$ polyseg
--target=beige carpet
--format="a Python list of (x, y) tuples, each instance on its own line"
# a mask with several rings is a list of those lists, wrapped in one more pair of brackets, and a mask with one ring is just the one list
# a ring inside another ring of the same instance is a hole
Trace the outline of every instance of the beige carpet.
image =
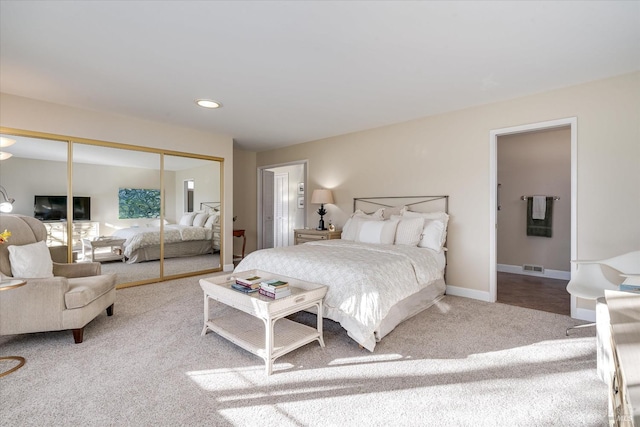
[[(565, 338), (565, 327), (576, 323), (568, 317), (522, 308), (448, 296), (437, 305), (399, 326), (378, 345), (374, 354), (359, 348), (336, 323), (325, 320), (325, 350), (314, 342), (277, 360), (274, 375), (266, 377), (262, 360), (212, 333), (202, 337), (202, 294), (196, 277), (118, 290), (114, 317), (102, 314), (86, 327), (84, 344), (74, 345), (70, 331), (0, 337), (0, 355), (24, 355), (28, 363), (18, 371), (0, 379), (0, 425), (5, 426), (337, 426), (601, 426), (607, 424), (607, 387), (596, 378), (594, 328), (577, 331)], [(313, 324), (315, 316), (303, 312), (295, 319)]]

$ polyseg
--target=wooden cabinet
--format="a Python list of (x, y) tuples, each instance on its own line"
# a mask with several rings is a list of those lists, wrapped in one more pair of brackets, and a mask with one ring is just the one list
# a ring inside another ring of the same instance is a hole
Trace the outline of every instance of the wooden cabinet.
[(294, 229), (294, 244), (296, 245), (312, 241), (325, 240), (340, 239), (342, 231), (340, 230), (331, 231), (327, 230), (301, 229)]

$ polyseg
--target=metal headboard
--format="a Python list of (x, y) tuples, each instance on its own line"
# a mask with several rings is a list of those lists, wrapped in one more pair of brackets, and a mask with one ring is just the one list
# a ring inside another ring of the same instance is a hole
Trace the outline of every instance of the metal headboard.
[(397, 206), (400, 204), (407, 206), (413, 206), (441, 201), (443, 203), (444, 207), (443, 211), (448, 213), (448, 209), (449, 195), (445, 195), (441, 196), (398, 196), (376, 197), (371, 197), (353, 198), (353, 211), (355, 212), (358, 206), (367, 205), (379, 207), (392, 207)]
[(202, 210), (203, 206), (206, 207), (211, 210), (216, 212), (220, 211), (220, 202), (218, 201), (214, 202), (201, 202), (200, 205), (200, 210)]

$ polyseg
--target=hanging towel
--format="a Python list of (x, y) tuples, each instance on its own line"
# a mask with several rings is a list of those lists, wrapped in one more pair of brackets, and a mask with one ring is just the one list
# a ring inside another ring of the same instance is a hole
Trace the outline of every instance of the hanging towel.
[(533, 198), (527, 198), (527, 228), (526, 232), (528, 236), (552, 237), (552, 223), (553, 201), (553, 197), (546, 197), (545, 201), (546, 205), (544, 219), (539, 220), (533, 218), (534, 201)]
[(544, 220), (546, 211), (546, 196), (533, 196), (532, 219), (537, 220)]

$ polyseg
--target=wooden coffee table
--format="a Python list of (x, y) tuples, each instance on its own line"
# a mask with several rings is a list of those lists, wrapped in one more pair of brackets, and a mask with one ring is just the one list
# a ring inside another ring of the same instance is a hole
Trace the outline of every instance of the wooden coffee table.
[[(248, 351), (264, 359), (266, 366), (266, 374), (271, 375), (275, 359), (318, 339), (321, 347), (325, 346), (323, 339), (322, 324), (322, 301), (327, 291), (326, 286), (300, 280), (258, 270), (253, 270), (235, 274), (218, 276), (199, 280), (204, 293), (204, 324), (202, 336), (209, 330), (213, 331)], [(231, 289), (231, 284), (235, 282), (235, 277), (251, 277), (258, 276), (266, 279), (275, 278), (288, 282), (292, 292), (290, 296), (276, 300), (255, 293), (247, 294)], [(317, 327), (313, 328), (285, 318), (286, 316), (315, 306), (317, 311)], [(212, 318), (210, 311), (209, 300), (213, 300), (230, 307), (234, 307), (232, 311), (224, 310)]]

